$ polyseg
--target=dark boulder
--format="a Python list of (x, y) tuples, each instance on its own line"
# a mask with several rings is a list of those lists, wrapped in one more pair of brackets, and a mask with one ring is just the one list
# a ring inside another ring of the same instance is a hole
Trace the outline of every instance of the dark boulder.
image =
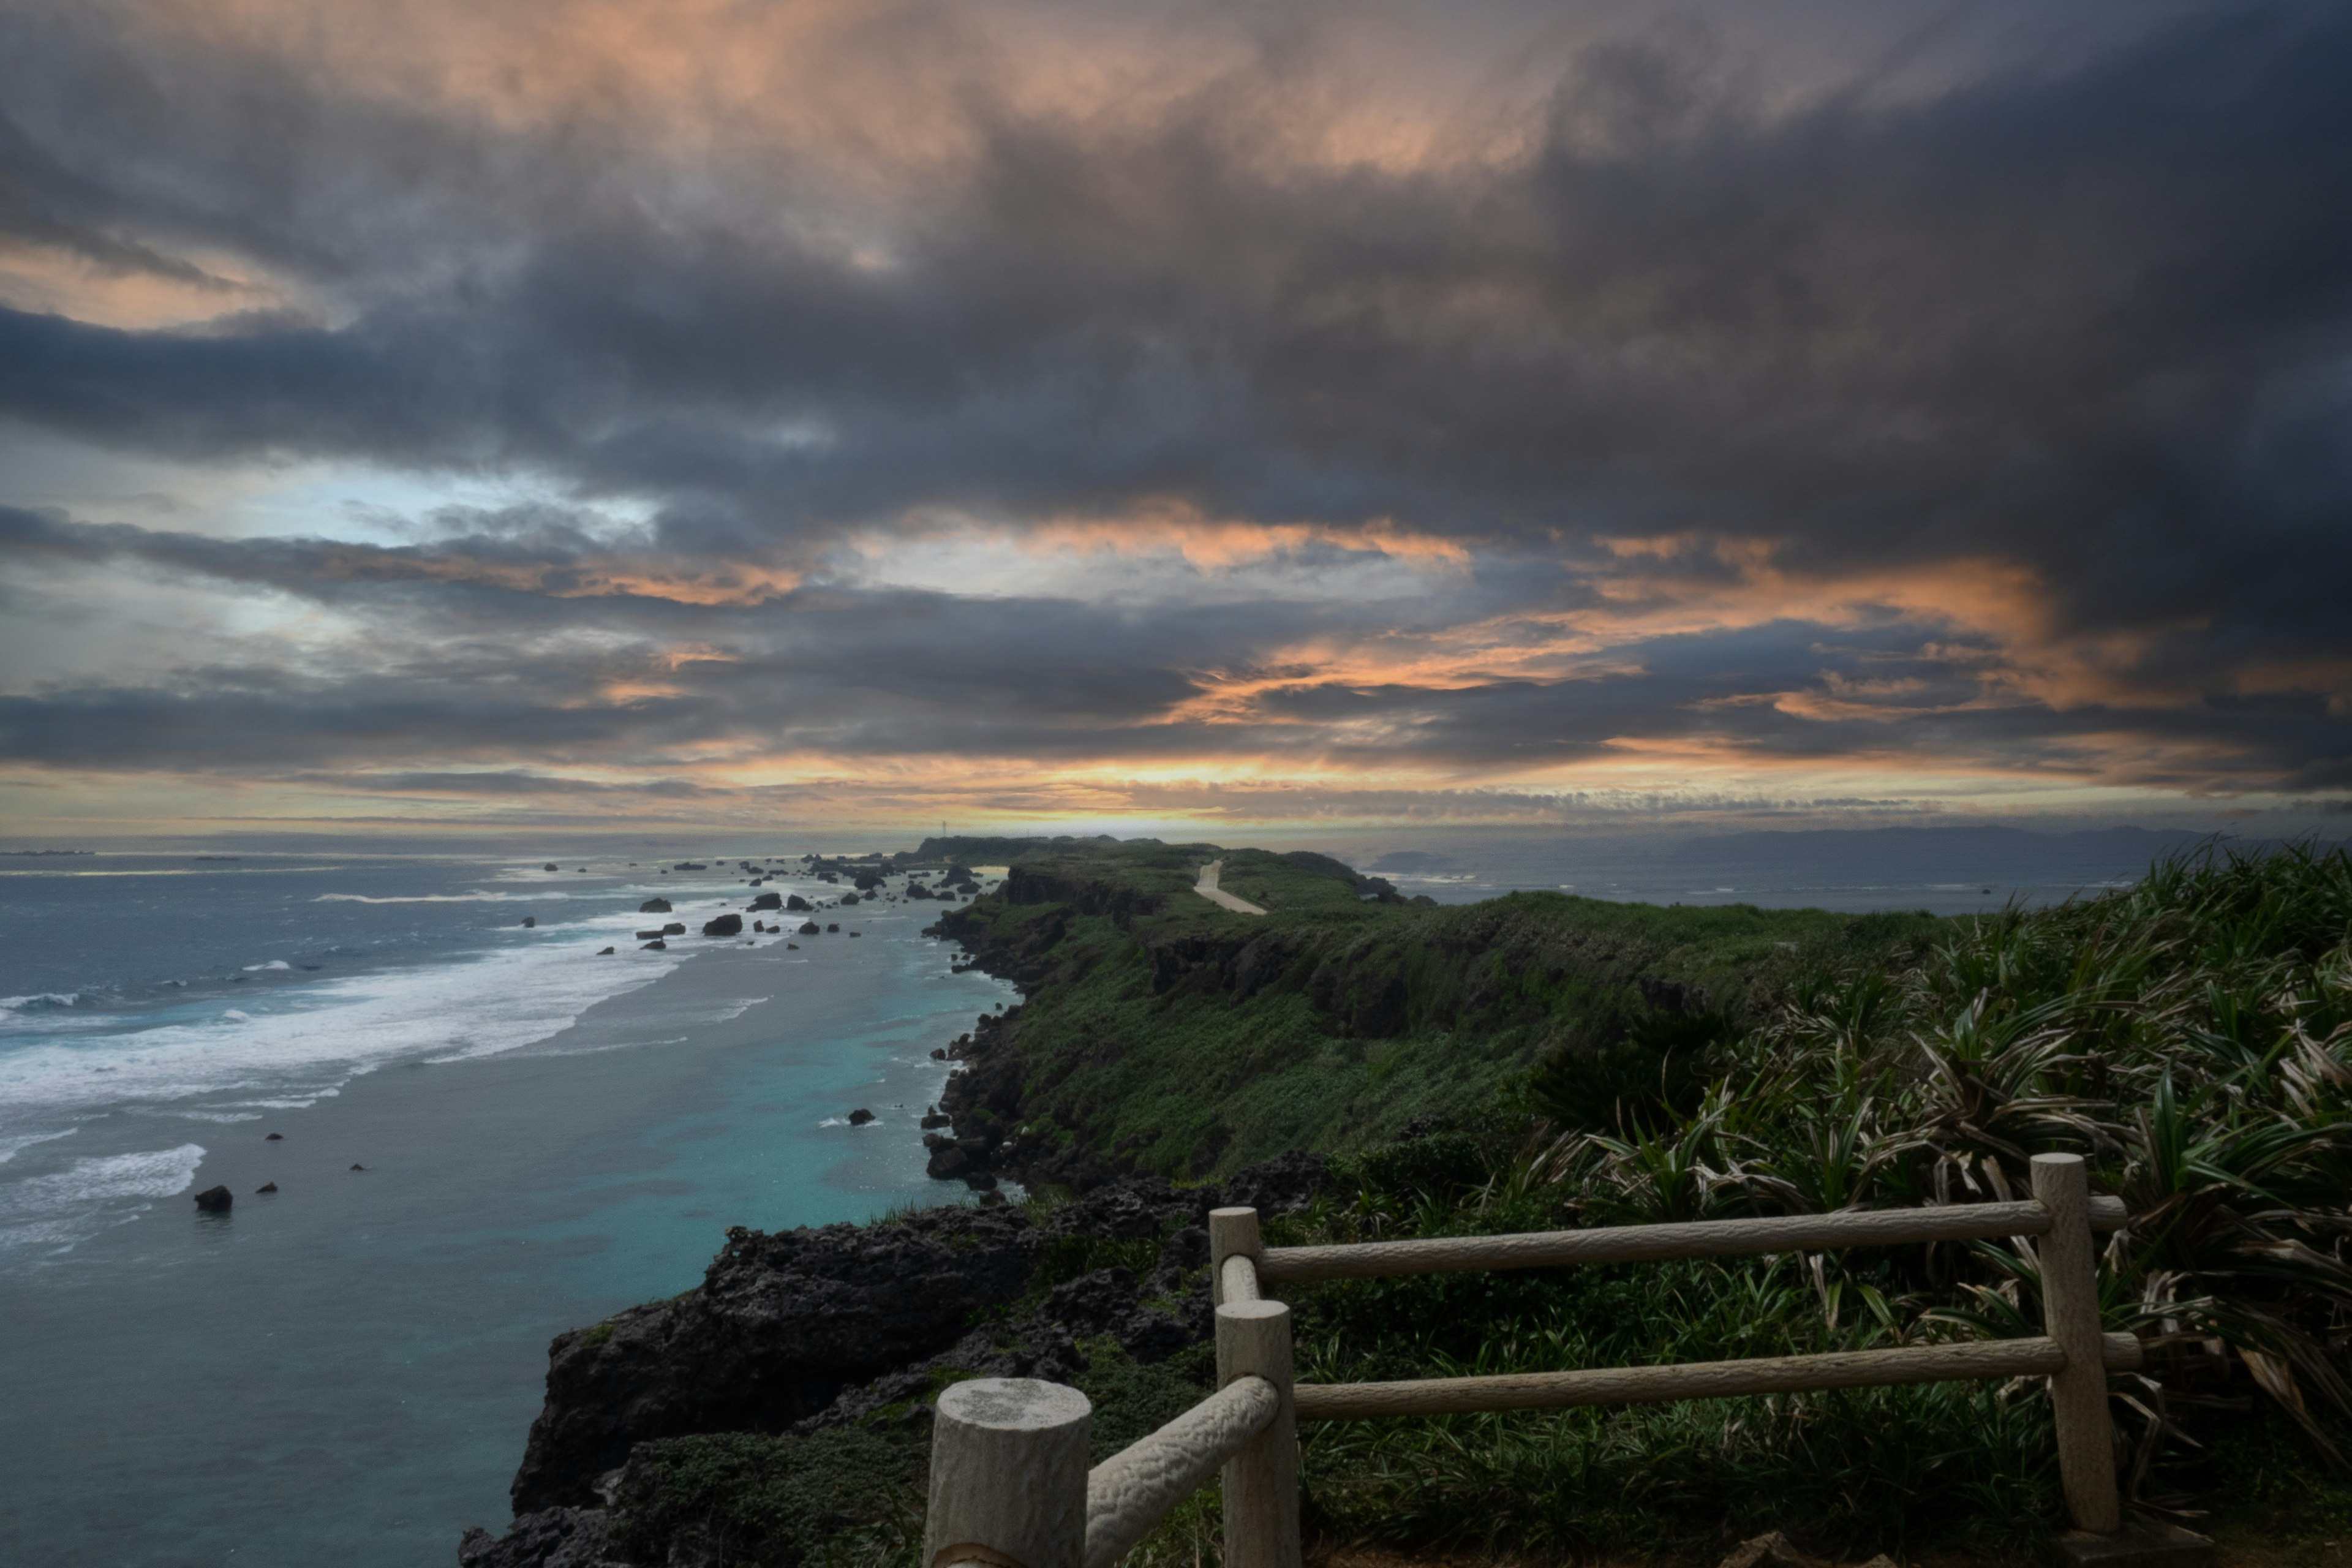
[(687, 928), (683, 922), (666, 922), (661, 932), (664, 936), (674, 935), (682, 935), (686, 933)]
[(265, 1141), (281, 1141), (284, 1134), (274, 1131), (266, 1135)]
[(544, 863), (543, 869), (549, 872), (554, 872), (559, 870), (559, 867), (555, 862)]
[[(931, 1059), (938, 1060), (944, 1060), (948, 1058), (948, 1051), (943, 1047), (934, 1047), (929, 1054)], [(945, 1122), (947, 1119), (942, 1118), (940, 1121)]]
[(209, 1189), (194, 1194), (194, 1201), (200, 1211), (207, 1213), (226, 1213), (232, 1208), (233, 1194), (226, 1185), (216, 1185)]
[(657, 940), (669, 933), (664, 929), (641, 930), (635, 933), (635, 940), (645, 941)]
[(535, 917), (528, 916), (522, 918), (520, 924), (526, 928), (534, 928), (536, 924)]
[(256, 1190), (257, 1195), (262, 1194), (276, 1194), (279, 1190), (276, 1183), (272, 1182), (265, 1184)]
[(640, 906), (638, 912), (645, 913), (671, 913), (673, 906), (669, 900), (660, 898), (656, 898), (647, 900)]
[(824, 928), (827, 932), (837, 933), (842, 930), (838, 922), (828, 922)]
[[(932, 1110), (921, 1118), (919, 1126), (926, 1131), (951, 1125), (951, 1118)], [(945, 1053), (941, 1050), (935, 1050), (934, 1057), (943, 1058)]]
[(598, 951), (597, 956), (613, 955), (615, 952), (615, 948), (609, 945)]
[(700, 933), (707, 937), (719, 937), (738, 935), (743, 931), (743, 923), (739, 914), (728, 913), (718, 916), (704, 923)]
[(353, 1172), (362, 1172), (366, 1170), (363, 1164), (355, 1162), (350, 1166), (350, 1170)]
[(911, 881), (905, 889), (907, 898), (914, 900), (929, 900), (934, 896), (930, 889), (923, 884)]
[(749, 908), (758, 910), (780, 910), (782, 906), (782, 895), (772, 890), (757, 894)]
[(859, 905), (862, 900), (856, 893), (853, 892), (843, 895), (839, 901), (843, 907), (850, 907)]
[(810, 935), (820, 934), (821, 929), (817, 922), (811, 921), (803, 923), (798, 929), (798, 934), (804, 935)]
[(667, 942), (658, 936), (641, 944), (641, 950), (650, 950), (666, 951)]
[(864, 1125), (876, 1120), (875, 1113), (865, 1108), (858, 1108), (850, 1112), (847, 1119), (850, 1125), (855, 1126)]
[(927, 1163), (926, 1173), (931, 1179), (949, 1180), (960, 1178), (971, 1168), (971, 1163), (969, 1154), (961, 1148), (951, 1144), (936, 1151)]
[(786, 900), (783, 907), (787, 911), (799, 912), (807, 912), (813, 910), (813, 906), (802, 895), (793, 894)]

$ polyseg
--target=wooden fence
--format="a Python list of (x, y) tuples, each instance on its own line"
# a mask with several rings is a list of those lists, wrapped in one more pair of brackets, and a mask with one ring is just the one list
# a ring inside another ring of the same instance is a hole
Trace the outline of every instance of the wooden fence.
[[(2120, 1228), (2126, 1217), (2119, 1200), (2090, 1197), (2080, 1157), (2046, 1153), (2032, 1160), (2032, 1201), (1308, 1247), (1264, 1247), (1254, 1208), (1218, 1209), (1209, 1215), (1219, 1392), (1090, 1471), (1086, 1466), (1089, 1403), (1076, 1390), (1031, 1380), (985, 1379), (954, 1384), (940, 1395), (934, 1431), (924, 1562), (928, 1568), (1109, 1568), (1193, 1491), (1222, 1472), (1226, 1568), (1300, 1568), (1297, 1422), (1667, 1401), (1984, 1378), (2048, 1377), (2066, 1501), (2078, 1530), (2108, 1535), (2121, 1527), (2105, 1375), (2141, 1364), (2137, 1339), (2100, 1332), (2094, 1230)], [(2007, 1237), (2038, 1237), (2046, 1332), (2039, 1337), (1764, 1359), (1368, 1384), (1296, 1384), (1292, 1376), (1289, 1310), (1262, 1288), (1291, 1281), (1795, 1251)]]

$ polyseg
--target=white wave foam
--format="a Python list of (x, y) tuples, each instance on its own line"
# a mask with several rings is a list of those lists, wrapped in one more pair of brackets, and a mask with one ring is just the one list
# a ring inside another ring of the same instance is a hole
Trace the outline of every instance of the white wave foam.
[(33, 1145), (70, 1136), (79, 1129), (68, 1128), (61, 1131), (24, 1134), (12, 1137), (0, 1137), (0, 1164), (4, 1164), (14, 1158), (18, 1152)]
[(241, 1094), (295, 1101), (325, 1095), (351, 1078), (402, 1059), (477, 1057), (519, 1048), (559, 1034), (593, 1005), (650, 983), (688, 954), (632, 952), (624, 961), (597, 958), (581, 945), (523, 943), (453, 963), (342, 978), (288, 988), (219, 1016), (94, 1037), (41, 1037), (0, 1057), (0, 1136), (89, 1110)]
[(37, 1245), (68, 1246), (89, 1233), (100, 1210), (178, 1194), (191, 1186), (206, 1150), (190, 1142), (170, 1149), (79, 1159), (62, 1170), (0, 1184), (0, 1247)]
[(289, 962), (282, 960), (274, 960), (244, 966), (244, 970), (248, 973), (262, 972), (277, 972), (290, 971), (291, 966)]
[(24, 1012), (78, 1005), (80, 993), (43, 993), (32, 994), (0, 998), (0, 1012)]
[(409, 896), (377, 896), (346, 893), (324, 893), (316, 895), (311, 902), (351, 902), (373, 905), (462, 903), (491, 902), (507, 903), (569, 900), (569, 893), (552, 891), (533, 895), (528, 895), (481, 890), (462, 894), (413, 895)]

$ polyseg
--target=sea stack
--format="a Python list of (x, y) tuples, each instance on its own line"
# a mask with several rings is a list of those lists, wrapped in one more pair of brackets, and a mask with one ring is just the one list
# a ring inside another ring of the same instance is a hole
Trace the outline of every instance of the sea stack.
[(217, 1185), (194, 1195), (194, 1200), (199, 1211), (208, 1213), (226, 1213), (230, 1211), (233, 1202), (233, 1194), (226, 1185)]

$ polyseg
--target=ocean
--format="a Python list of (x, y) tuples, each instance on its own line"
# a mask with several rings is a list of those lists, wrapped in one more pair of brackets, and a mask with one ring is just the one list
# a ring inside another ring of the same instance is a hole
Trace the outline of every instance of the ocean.
[[(897, 1205), (971, 1200), (966, 1188), (925, 1178), (917, 1121), (946, 1077), (929, 1053), (1014, 994), (981, 973), (950, 973), (950, 949), (918, 934), (940, 906), (905, 902), (829, 911), (841, 934), (636, 944), (642, 900), (664, 895), (690, 930), (749, 896), (739, 868), (681, 871), (604, 858), (506, 862), (462, 857), (247, 854), (234, 860), (115, 854), (0, 859), (0, 1561), (121, 1564), (445, 1564), (467, 1524), (504, 1528), (507, 1486), (539, 1402), (552, 1334), (694, 1285), (730, 1224), (772, 1228), (869, 1217)], [(226, 1215), (199, 1214), (191, 1194), (224, 1183), (236, 1197)], [(841, 889), (786, 875), (766, 888), (830, 897)]]

